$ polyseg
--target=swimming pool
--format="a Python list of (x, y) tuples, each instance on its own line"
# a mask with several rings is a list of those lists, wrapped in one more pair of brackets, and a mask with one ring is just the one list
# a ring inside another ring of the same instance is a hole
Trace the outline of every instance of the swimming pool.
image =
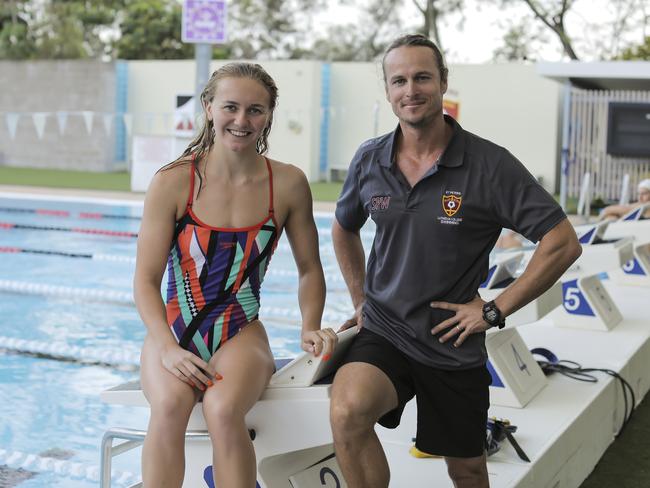
[[(132, 283), (135, 260), (136, 239), (128, 234), (138, 233), (142, 204), (98, 200), (25, 198), (4, 194), (0, 198), (0, 417), (0, 486), (85, 488), (97, 485), (101, 436), (108, 428), (117, 426), (137, 428), (145, 423), (147, 414), (143, 409), (103, 405), (98, 398), (102, 390), (137, 377), (137, 358), (145, 332), (132, 301)], [(292, 356), (299, 352), (300, 317), (297, 298), (297, 273), (287, 241), (283, 235), (270, 266), (262, 292), (260, 315), (268, 332), (275, 357)], [(323, 324), (335, 327), (349, 317), (352, 307), (332, 250), (330, 235), (332, 215), (318, 214), (316, 218), (328, 291)], [(113, 486), (127, 486), (138, 479), (139, 459), (137, 455), (115, 458)], [(361, 232), (364, 245), (368, 251), (372, 238), (372, 223)]]

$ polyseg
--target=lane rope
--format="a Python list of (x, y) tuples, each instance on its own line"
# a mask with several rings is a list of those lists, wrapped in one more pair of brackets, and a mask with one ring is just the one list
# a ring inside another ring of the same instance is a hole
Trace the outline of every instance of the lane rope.
[[(95, 483), (99, 483), (100, 477), (100, 467), (96, 465), (90, 465), (82, 463), (42, 456), (38, 454), (26, 453), (21, 451), (4, 449), (0, 448), (0, 465), (4, 464), (14, 469), (23, 469), (43, 473), (50, 473), (69, 478), (81, 480), (86, 480)], [(113, 482), (123, 486), (130, 486), (140, 481), (139, 475), (126, 471), (111, 470), (111, 475)]]
[[(82, 288), (38, 283), (7, 280), (0, 280), (0, 291), (34, 295), (41, 295), (67, 298), (113, 302), (134, 306), (135, 305), (132, 293), (112, 290)], [(301, 316), (299, 307), (273, 307), (261, 306), (261, 314), (271, 319), (276, 318), (286, 318), (300, 320)], [(323, 322), (336, 323), (347, 320), (351, 315), (343, 312), (326, 310), (323, 316)]]
[(111, 290), (92, 289), (66, 286), (8, 280), (0, 280), (0, 291), (34, 295), (40, 295), (80, 299), (88, 299), (121, 303), (130, 305), (134, 304), (133, 298), (131, 292), (123, 292)]
[(133, 232), (102, 229), (71, 227), (40, 226), (34, 225), (20, 224), (8, 222), (0, 222), (0, 228), (9, 230), (14, 229), (29, 230), (46, 231), (65, 232), (86, 234), (95, 235), (101, 235), (115, 237), (122, 237), (137, 238), (138, 234)]
[(63, 210), (57, 210), (38, 208), (34, 209), (24, 208), (4, 207), (0, 207), (0, 211), (10, 213), (27, 213), (46, 216), (63, 217), (68, 217), (84, 219), (109, 219), (132, 220), (141, 220), (140, 216), (109, 214), (97, 212), (79, 212), (75, 214), (69, 211)]
[(49, 342), (0, 336), (0, 350), (5, 350), (17, 353), (27, 354), (51, 359), (62, 360), (80, 363), (111, 366), (119, 368), (138, 369), (140, 362), (140, 351), (133, 350), (75, 346), (64, 342)]

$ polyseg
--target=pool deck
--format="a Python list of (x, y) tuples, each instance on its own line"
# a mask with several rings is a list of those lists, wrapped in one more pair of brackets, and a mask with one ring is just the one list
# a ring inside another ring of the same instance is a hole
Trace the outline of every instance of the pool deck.
[[(145, 194), (140, 192), (107, 191), (78, 189), (68, 189), (44, 187), (30, 186), (0, 185), (0, 192), (4, 193), (31, 194), (70, 197), (83, 197), (113, 199), (121, 200), (144, 201)], [(314, 210), (320, 212), (334, 212), (335, 208), (335, 202), (314, 202)]]

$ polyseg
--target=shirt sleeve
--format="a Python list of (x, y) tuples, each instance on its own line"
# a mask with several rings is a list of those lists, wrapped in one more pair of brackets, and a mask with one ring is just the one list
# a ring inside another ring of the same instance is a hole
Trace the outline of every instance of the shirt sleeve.
[(365, 209), (361, 198), (360, 189), (361, 178), (360, 177), (362, 156), (363, 152), (361, 147), (352, 159), (341, 193), (337, 201), (335, 215), (340, 226), (349, 231), (355, 231), (361, 228), (368, 218), (368, 214)]
[(504, 227), (514, 230), (533, 242), (537, 242), (549, 231), (567, 217), (566, 215), (554, 198), (542, 187), (524, 165), (507, 150), (503, 149), (501, 158), (492, 179), (492, 209), (498, 222)]

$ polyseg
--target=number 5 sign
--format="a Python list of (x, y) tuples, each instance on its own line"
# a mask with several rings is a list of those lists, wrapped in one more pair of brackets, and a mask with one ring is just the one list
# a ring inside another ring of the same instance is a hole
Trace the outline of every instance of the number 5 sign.
[(634, 247), (634, 255), (633, 259), (624, 264), (619, 270), (612, 271), (608, 273), (613, 282), (624, 285), (643, 286), (650, 287), (650, 244), (642, 244)]
[(563, 293), (563, 306), (556, 309), (550, 316), (556, 326), (574, 328), (578, 328), (598, 330), (610, 330), (622, 321), (622, 315), (597, 275), (573, 279), (562, 283)]

